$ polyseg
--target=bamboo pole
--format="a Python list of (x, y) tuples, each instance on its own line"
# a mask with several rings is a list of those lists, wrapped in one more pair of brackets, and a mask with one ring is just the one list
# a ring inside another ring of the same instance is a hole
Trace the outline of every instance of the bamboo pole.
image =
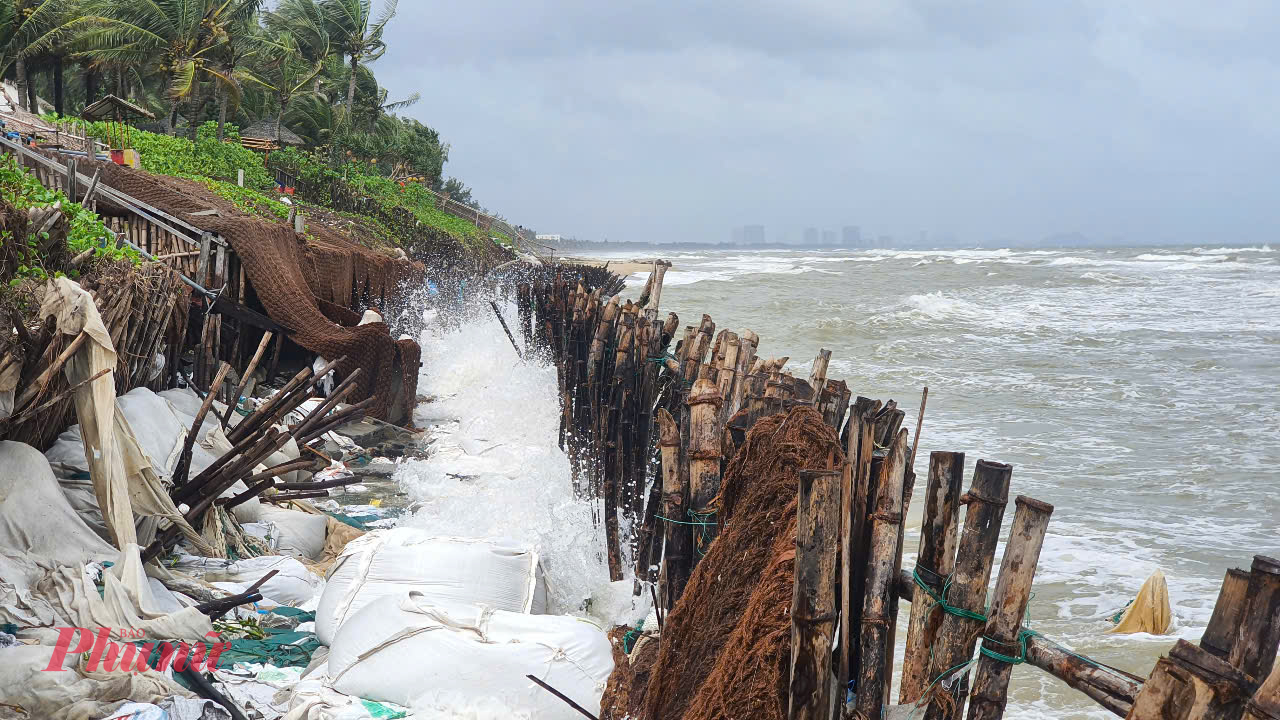
[(679, 523), (683, 522), (688, 504), (688, 496), (679, 471), (680, 437), (674, 420), (666, 408), (659, 408), (657, 413), (663, 492), (664, 535), (663, 568), (666, 580), (663, 597), (665, 609), (670, 609), (682, 593), (687, 581), (691, 558), (691, 537)]
[(205, 396), (196, 414), (191, 428), (185, 437), (181, 454), (173, 475), (174, 485), (180, 487), (187, 482), (193, 446), (203, 425), (204, 419), (212, 406), (215, 399), (215, 388), (220, 387), (231, 367), (226, 363), (222, 363), (216, 376), (213, 385)]
[[(981, 616), (1008, 494), (1012, 466), (980, 460), (976, 464), (972, 486), (960, 501), (969, 505), (961, 537), (958, 542), (956, 567), (943, 600), (961, 613), (972, 613)], [(925, 720), (956, 720), (962, 716), (965, 697), (964, 677), (985, 621), (948, 611), (941, 623), (928, 677), (934, 683)], [(943, 690), (947, 679), (953, 680), (950, 691)]]
[(1208, 651), (1183, 640), (1178, 640), (1167, 656), (1159, 660), (1128, 715), (1129, 720), (1235, 720), (1241, 717), (1253, 685), (1250, 677)]
[(222, 418), (222, 425), (229, 424), (231, 416), (238, 404), (240, 396), (259, 363), (274, 335), (269, 331), (265, 331), (257, 348), (233, 392), (232, 402), (228, 404), (227, 408)]
[(982, 652), (974, 674), (968, 720), (998, 720), (1004, 716), (1008, 686), (1014, 662), (1021, 662), (1024, 656), (1021, 623), (1030, 599), (1032, 584), (1053, 506), (1035, 499), (1019, 496), (1015, 502), (1015, 515), (1001, 564), (983, 637)]
[(1280, 644), (1280, 561), (1263, 555), (1254, 555), (1247, 592), (1248, 601), (1240, 621), (1235, 641), (1228, 658), (1229, 663), (1257, 681), (1269, 675), (1276, 660), (1277, 648)]
[(868, 550), (863, 611), (860, 620), (860, 664), (858, 670), (856, 708), (867, 717), (876, 717), (887, 703), (893, 671), (890, 659), (890, 639), (891, 605), (896, 603), (895, 588), (899, 529), (903, 520), (903, 497), (908, 433), (903, 429), (894, 439), (881, 467), (875, 500), (869, 507), (868, 517), (871, 527), (871, 540)]
[[(964, 465), (964, 452), (935, 452), (931, 454), (919, 551), (917, 555), (915, 575), (936, 595), (942, 593), (944, 580), (954, 569), (958, 524), (958, 506), (962, 488)], [(927, 590), (913, 584), (911, 611), (904, 655), (899, 702), (903, 704), (914, 703), (922, 697), (928, 684), (929, 657), (943, 616), (942, 608), (932, 601)]]
[(1236, 568), (1227, 570), (1210, 620), (1200, 640), (1200, 646), (1224, 660), (1228, 658), (1235, 641), (1242, 615), (1248, 602), (1249, 572)]
[(1243, 716), (1243, 720), (1280, 720), (1280, 665), (1277, 665), (1268, 677), (1261, 685), (1246, 705)]
[(841, 470), (800, 470), (797, 511), (797, 534), (793, 594), (791, 609), (791, 653), (788, 714), (789, 720), (828, 720), (831, 711), (830, 682), (831, 648), (836, 617), (835, 594), (835, 572), (840, 520), (838, 498)]
[(690, 461), (690, 502), (693, 523), (708, 523), (692, 527), (695, 552), (692, 565), (696, 565), (698, 558), (704, 555), (717, 534), (716, 527), (711, 519), (715, 512), (710, 503), (719, 494), (723, 429), (718, 416), (723, 400), (717, 387), (710, 379), (704, 377), (695, 382), (688, 400), (690, 411), (690, 441), (688, 454)]

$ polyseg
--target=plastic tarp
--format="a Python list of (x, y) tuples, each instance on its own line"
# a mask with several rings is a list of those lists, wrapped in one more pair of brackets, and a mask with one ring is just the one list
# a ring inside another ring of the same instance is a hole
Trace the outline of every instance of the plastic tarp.
[[(143, 452), (131, 428), (116, 404), (114, 368), (117, 362), (116, 353), (91, 296), (77, 284), (66, 278), (55, 278), (48, 283), (40, 311), (40, 318), (55, 317), (57, 330), (64, 335), (77, 336), (83, 333), (87, 339), (83, 347), (66, 362), (64, 372), (70, 385), (76, 388), (73, 398), (92, 482), (109, 536), (116, 547), (123, 548), (139, 541), (134, 525), (134, 514), (164, 519), (179, 526), (190, 542), (207, 554), (217, 554), (190, 526), (178, 511)], [(103, 369), (109, 371), (91, 382), (85, 382)]]
[(1164, 634), (1168, 632), (1172, 616), (1165, 576), (1157, 569), (1144, 583), (1134, 601), (1125, 609), (1116, 626), (1110, 629), (1108, 633), (1121, 634), (1145, 633), (1156, 634)]
[[(67, 503), (44, 457), (28, 444), (0, 441), (0, 621), (28, 627), (102, 627), (138, 629), (153, 639), (177, 638), (198, 641), (212, 629), (207, 617), (191, 607), (170, 614), (173, 603), (157, 601), (141, 562), (137, 544), (118, 552), (89, 529)], [(102, 593), (84, 570), (86, 563), (106, 560), (115, 564), (102, 574)]]
[(405, 705), (421, 712), (448, 712), (472, 707), (477, 703), (497, 703), (542, 720), (575, 720), (580, 717), (575, 710), (525, 677), (531, 673), (598, 716), (601, 696), (613, 665), (611, 644), (601, 628), (584, 619), (567, 616), (531, 615), (494, 610), (483, 606), (442, 606), (429, 604), (420, 592), (385, 597), (365, 607), (346, 622), (330, 647), (328, 667), (332, 688), (344, 694)]
[(481, 604), (500, 610), (519, 613), (543, 613), (546, 607), (546, 587), (537, 552), (511, 543), (432, 536), (425, 531), (413, 528), (395, 528), (371, 532), (349, 543), (330, 569), (317, 612), (317, 635), (324, 644), (332, 642), (345, 621), (367, 605), (382, 598), (417, 591), (430, 602), (440, 604)]
[(66, 720), (97, 720), (104, 717), (115, 717), (114, 712), (128, 702), (159, 703), (171, 697), (193, 698), (191, 693), (161, 673), (151, 670), (139, 673), (86, 669), (83, 655), (68, 655), (61, 671), (46, 671), (56, 651), (52, 646), (34, 645), (0, 649), (0, 704), (19, 707), (27, 713), (24, 717)]

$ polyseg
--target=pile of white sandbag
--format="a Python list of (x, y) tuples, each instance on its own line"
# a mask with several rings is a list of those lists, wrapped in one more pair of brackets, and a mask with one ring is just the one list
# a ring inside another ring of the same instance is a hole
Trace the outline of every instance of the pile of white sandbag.
[(317, 638), (324, 644), (330, 644), (345, 621), (365, 606), (386, 596), (401, 596), (413, 591), (419, 592), (427, 602), (443, 604), (475, 604), (511, 612), (540, 614), (546, 612), (546, 587), (537, 552), (508, 542), (432, 536), (421, 529), (403, 527), (371, 532), (349, 543), (331, 567), (317, 612)]
[(579, 717), (575, 710), (525, 677), (532, 673), (595, 713), (613, 664), (611, 646), (602, 628), (587, 619), (546, 614), (547, 590), (537, 551), (510, 542), (434, 536), (415, 527), (373, 531), (349, 544), (330, 570), (316, 613), (316, 636), (330, 648), (328, 658), (295, 689), (288, 718), (312, 720), (342, 715), (343, 702), (357, 698), (402, 705), (427, 716), (477, 714), (551, 719)]
[(567, 616), (529, 615), (474, 605), (449, 606), (429, 603), (421, 593), (412, 592), (380, 598), (348, 619), (331, 645), (327, 669), (332, 687), (341, 693), (408, 706), (420, 712), (455, 712), (476, 704), (505, 706), (515, 715), (548, 720), (570, 720), (581, 717), (570, 706), (526, 678), (531, 673), (595, 714), (613, 664), (610, 642), (601, 628), (588, 620)]

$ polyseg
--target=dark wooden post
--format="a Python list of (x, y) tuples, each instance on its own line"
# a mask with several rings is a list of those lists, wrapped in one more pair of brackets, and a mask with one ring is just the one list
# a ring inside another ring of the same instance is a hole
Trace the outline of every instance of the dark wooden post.
[(1213, 613), (1200, 641), (1200, 646), (1224, 660), (1229, 657), (1239, 628), (1240, 619), (1248, 601), (1249, 572), (1236, 568), (1227, 570)]
[(1280, 665), (1277, 665), (1255, 693), (1251, 700), (1246, 705), (1242, 720), (1280, 720)]
[(716, 527), (708, 509), (712, 500), (719, 494), (722, 441), (722, 426), (718, 419), (723, 400), (717, 387), (710, 379), (703, 377), (696, 381), (689, 396), (690, 416), (690, 506), (693, 513), (691, 521), (708, 525), (692, 525), (695, 552), (690, 565), (695, 565), (716, 536)]
[(1280, 560), (1257, 554), (1253, 560), (1247, 592), (1248, 602), (1239, 624), (1237, 635), (1229, 656), (1230, 663), (1258, 682), (1270, 674), (1280, 645)]
[[(916, 575), (938, 595), (942, 592), (945, 579), (953, 571), (958, 530), (958, 508), (964, 472), (964, 452), (935, 452), (931, 454), (920, 546), (916, 562)], [(936, 638), (943, 614), (942, 608), (935, 603), (924, 588), (916, 586), (911, 601), (911, 612), (905, 649), (899, 702), (903, 704), (913, 703), (919, 700), (928, 684), (930, 650)]]
[[(956, 566), (944, 600), (952, 607), (968, 613), (982, 614), (985, 605), (986, 593), (1007, 499), (1012, 469), (1009, 465), (980, 460), (976, 464), (972, 487), (960, 500), (969, 505), (961, 537), (958, 542)], [(985, 621), (948, 611), (941, 623), (928, 677), (931, 683), (937, 680), (924, 720), (955, 720), (962, 717), (966, 692), (964, 680), (977, 640), (985, 625)]]
[(1241, 717), (1253, 683), (1248, 676), (1208, 651), (1179, 639), (1168, 656), (1159, 660), (1128, 715), (1129, 720), (1235, 720)]
[(902, 522), (903, 485), (905, 476), (908, 432), (903, 430), (895, 436), (881, 467), (875, 501), (869, 508), (868, 518), (871, 525), (871, 539), (866, 556), (867, 565), (863, 609), (860, 625), (860, 664), (858, 671), (856, 708), (868, 718), (878, 717), (886, 703), (892, 676), (888, 658), (890, 637), (889, 624), (892, 620), (890, 609), (891, 602), (896, 601), (895, 583), (897, 578), (898, 534)]
[(1020, 663), (1024, 658), (1021, 623), (1029, 601), (1035, 572), (1053, 507), (1041, 501), (1020, 496), (1016, 500), (1015, 514), (996, 584), (983, 639), (983, 652), (979, 658), (973, 681), (968, 720), (998, 720), (1004, 716), (1008, 685), (1014, 663), (992, 655), (1013, 658)]
[(842, 544), (842, 554), (845, 566), (842, 577), (841, 637), (842, 657), (840, 666), (843, 670), (838, 677), (844, 688), (857, 677), (860, 666), (859, 658), (861, 645), (852, 629), (861, 628), (867, 559), (867, 508), (871, 487), (871, 469), (874, 446), (872, 436), (874, 429), (872, 419), (881, 402), (864, 397), (857, 397), (846, 428), (846, 446), (852, 467), (850, 500), (847, 505), (842, 502), (842, 521), (847, 529)]
[(841, 470), (802, 470), (799, 475), (796, 554), (792, 605), (791, 662), (788, 720), (827, 720), (830, 716), (830, 670), (831, 648), (836, 617), (835, 598), (835, 568), (839, 526), (839, 481)]
[(666, 580), (663, 599), (666, 609), (673, 607), (682, 593), (689, 574), (691, 537), (682, 524), (688, 505), (687, 491), (681, 482), (679, 467), (679, 433), (671, 414), (664, 408), (659, 408), (657, 415), (659, 427), (659, 444), (661, 456), (662, 507), (664, 518), (663, 574)]

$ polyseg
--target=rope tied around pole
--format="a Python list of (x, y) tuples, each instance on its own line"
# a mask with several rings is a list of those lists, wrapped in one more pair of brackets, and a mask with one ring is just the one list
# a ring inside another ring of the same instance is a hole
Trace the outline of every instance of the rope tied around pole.
[(717, 513), (716, 509), (712, 508), (702, 512), (698, 512), (691, 509), (687, 510), (687, 514), (693, 520), (685, 521), (668, 518), (659, 514), (655, 514), (656, 518), (665, 522), (674, 524), (698, 527), (703, 528), (695, 540), (695, 549), (699, 557), (705, 557), (704, 547), (709, 544), (709, 537), (710, 533), (706, 528), (718, 526), (718, 522), (710, 521)]

